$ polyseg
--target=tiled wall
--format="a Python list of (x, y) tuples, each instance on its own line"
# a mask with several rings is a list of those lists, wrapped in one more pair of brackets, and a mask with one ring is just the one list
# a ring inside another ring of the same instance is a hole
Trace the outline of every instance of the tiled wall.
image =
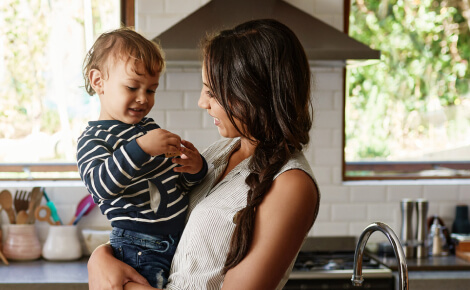
[[(322, 194), (320, 212), (311, 234), (319, 236), (350, 235), (358, 236), (366, 225), (373, 221), (382, 221), (389, 224), (398, 235), (400, 228), (400, 216), (399, 201), (403, 198), (427, 198), (430, 202), (430, 214), (439, 214), (450, 227), (454, 216), (454, 208), (457, 203), (470, 204), (470, 182), (450, 181), (405, 182), (343, 183), (341, 179), (342, 119), (343, 98), (342, 85), (342, 68), (312, 67), (315, 80), (313, 98), (316, 111), (314, 128), (311, 133), (312, 141), (306, 153), (320, 186)], [(170, 65), (162, 78), (162, 85), (157, 92), (156, 105), (150, 115), (163, 127), (174, 132), (191, 141), (201, 150), (219, 138), (218, 132), (208, 114), (196, 106), (201, 87), (200, 66), (176, 67)], [(204, 0), (136, 0), (136, 29), (149, 38), (153, 38), (208, 1)], [(317, 17), (340, 30), (343, 26), (343, 0), (288, 0), (287, 2)], [(88, 193), (79, 182), (75, 187), (58, 187), (51, 183), (45, 185), (51, 198), (55, 201), (61, 216), (67, 221), (74, 215), (76, 203)], [(109, 225), (108, 221), (95, 209), (90, 215), (85, 217), (79, 226), (83, 227)], [(374, 234), (371, 239), (382, 240), (381, 234)], [(40, 231), (44, 239), (45, 233)]]

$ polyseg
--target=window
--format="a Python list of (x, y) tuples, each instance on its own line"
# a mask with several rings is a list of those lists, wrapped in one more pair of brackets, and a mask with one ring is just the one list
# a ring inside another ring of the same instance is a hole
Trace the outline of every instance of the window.
[(0, 6), (0, 179), (74, 179), (79, 177), (76, 166), (76, 140), (85, 127), (88, 121), (99, 116), (99, 101), (96, 96), (90, 97), (83, 88), (82, 63), (86, 53), (100, 33), (121, 26), (121, 19), (133, 20), (133, 8), (130, 14), (125, 9), (133, 6), (133, 1), (103, 0), (2, 0)]
[(344, 175), (344, 180), (368, 179), (470, 178), (470, 70), (468, 62), (470, 58), (470, 8), (467, 1), (445, 0), (351, 0), (349, 19), (349, 35), (375, 49), (380, 50), (382, 55), (379, 61), (366, 66), (348, 67), (346, 71)]

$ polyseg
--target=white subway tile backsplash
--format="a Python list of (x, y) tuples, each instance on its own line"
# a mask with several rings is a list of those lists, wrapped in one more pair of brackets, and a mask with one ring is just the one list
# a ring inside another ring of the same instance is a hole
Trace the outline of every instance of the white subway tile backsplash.
[(330, 149), (318, 148), (319, 149), (314, 149), (314, 160), (315, 164), (326, 166), (324, 165), (340, 165), (342, 161), (341, 156), (341, 150), (339, 147), (338, 149), (334, 148)]
[(458, 200), (461, 202), (469, 204), (470, 207), (470, 185), (460, 185), (459, 188), (459, 196)]
[[(321, 185), (325, 184), (328, 185), (332, 183), (332, 171), (330, 167), (326, 166), (314, 166), (314, 162), (311, 162), (311, 167), (316, 179), (320, 186), (320, 189), (323, 190), (323, 186)], [(307, 158), (310, 159), (311, 161), (311, 158)]]
[(363, 204), (332, 204), (332, 221), (339, 221), (343, 222), (354, 221), (362, 221), (367, 220), (367, 205)]
[(328, 91), (333, 92), (338, 91), (342, 91), (343, 84), (342, 81), (342, 72), (340, 71), (333, 71), (331, 72), (316, 72), (313, 74), (314, 80), (314, 88), (313, 92), (315, 95), (315, 92), (320, 91)]
[(200, 129), (202, 122), (202, 112), (198, 110), (196, 111), (183, 111), (167, 111), (166, 115), (167, 119), (167, 127), (170, 131), (170, 129)]
[(192, 110), (196, 110), (200, 109), (198, 106), (198, 101), (200, 97), (201, 92), (199, 91), (187, 91), (185, 92), (184, 93), (184, 109)]
[(421, 185), (396, 185), (392, 186), (387, 186), (387, 200), (391, 202), (398, 202), (405, 198), (409, 198), (414, 199), (421, 198), (423, 195), (423, 186)]
[[(345, 222), (318, 222), (320, 223), (315, 223), (309, 235), (320, 236), (341, 236), (348, 235), (349, 233), (349, 223)], [(359, 232), (358, 235), (360, 234)]]
[(350, 191), (351, 189), (351, 201), (354, 202), (371, 202), (375, 203), (380, 202), (385, 202), (386, 200), (386, 188), (382, 186), (351, 186)]
[(154, 120), (161, 128), (166, 129), (166, 111), (159, 110), (154, 107), (148, 115), (148, 117), (153, 118)]
[(331, 207), (330, 205), (326, 205), (320, 207), (318, 215), (316, 221), (330, 221), (331, 219)]
[(342, 118), (342, 112), (337, 110), (325, 110), (323, 111), (319, 111), (315, 112), (314, 116), (314, 120), (315, 128), (328, 129), (332, 130), (334, 129), (341, 128), (343, 123)]
[(387, 223), (395, 221), (397, 214), (398, 211), (400, 211), (399, 205), (391, 204), (374, 203), (370, 203), (367, 207), (368, 214), (368, 220), (373, 221), (381, 221), (385, 223)]
[(321, 186), (321, 182), (320, 184), (321, 198), (322, 204), (324, 203), (328, 204), (341, 203), (349, 203), (350, 201), (350, 189), (349, 187), (339, 186), (333, 186), (329, 185)]
[(423, 188), (423, 197), (431, 201), (436, 201), (457, 200), (458, 198), (458, 185), (424, 185)]
[(187, 90), (202, 90), (202, 84), (201, 77), (200, 73), (192, 72), (180, 72), (178, 73), (174, 72), (166, 72), (166, 89), (171, 91), (176, 90), (180, 91)]
[(310, 143), (310, 147), (315, 148), (321, 148), (319, 147), (326, 148), (331, 148), (331, 147), (333, 143), (332, 130), (326, 129), (314, 129), (313, 131), (312, 129), (310, 136), (311, 136)]
[(199, 152), (201, 152), (214, 142), (220, 139), (221, 138), (216, 128), (212, 130), (187, 130), (184, 134), (184, 139), (191, 142), (197, 148)]
[(154, 108), (157, 108), (158, 110), (177, 109), (183, 109), (184, 94), (185, 93), (180, 91), (176, 92), (172, 91), (164, 91), (160, 92), (157, 92), (156, 96), (155, 97), (155, 103)]

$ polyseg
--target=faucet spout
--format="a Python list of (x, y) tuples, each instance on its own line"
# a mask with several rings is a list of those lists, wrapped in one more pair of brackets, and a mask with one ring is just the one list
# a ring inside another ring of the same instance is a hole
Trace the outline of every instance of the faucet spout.
[(401, 290), (409, 290), (408, 272), (405, 255), (399, 239), (390, 227), (384, 223), (378, 222), (374, 222), (365, 228), (360, 236), (355, 250), (353, 271), (353, 275), (351, 279), (353, 286), (361, 286), (363, 282), (362, 269), (362, 264), (365, 247), (370, 236), (373, 232), (378, 231), (382, 232), (387, 238), (391, 244), (393, 248), (395, 255), (397, 259), (399, 274), (399, 282)]

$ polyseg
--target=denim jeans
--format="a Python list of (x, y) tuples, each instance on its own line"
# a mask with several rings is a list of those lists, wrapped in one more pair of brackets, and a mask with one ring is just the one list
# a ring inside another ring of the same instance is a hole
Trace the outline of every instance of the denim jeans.
[(147, 279), (151, 286), (161, 289), (164, 288), (167, 282), (172, 259), (179, 241), (179, 236), (165, 235), (154, 236), (114, 227), (110, 235), (110, 241), (115, 257), (136, 269), (139, 273)]

